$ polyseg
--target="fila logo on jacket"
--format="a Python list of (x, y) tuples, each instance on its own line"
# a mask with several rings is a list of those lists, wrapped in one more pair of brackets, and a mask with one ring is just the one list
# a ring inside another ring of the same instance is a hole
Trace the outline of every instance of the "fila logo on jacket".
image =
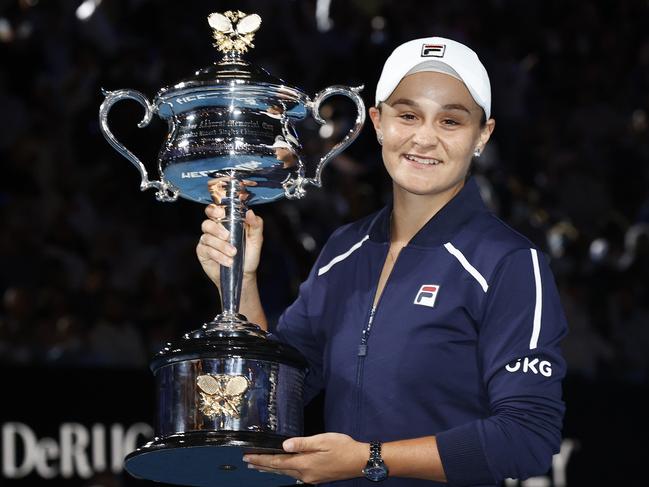
[(437, 296), (440, 286), (435, 284), (426, 284), (421, 286), (421, 287), (415, 298), (414, 303), (415, 304), (431, 307), (434, 307)]

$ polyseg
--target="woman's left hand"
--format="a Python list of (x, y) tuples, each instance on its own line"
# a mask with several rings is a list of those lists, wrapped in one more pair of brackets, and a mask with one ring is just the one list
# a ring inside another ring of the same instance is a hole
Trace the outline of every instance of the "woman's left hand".
[(291, 438), (283, 442), (283, 447), (287, 454), (245, 454), (244, 459), (250, 468), (254, 468), (261, 471), (287, 475), (306, 483), (316, 484), (360, 477), (369, 457), (369, 445), (356, 441), (348, 435), (336, 433), (325, 433), (313, 436)]

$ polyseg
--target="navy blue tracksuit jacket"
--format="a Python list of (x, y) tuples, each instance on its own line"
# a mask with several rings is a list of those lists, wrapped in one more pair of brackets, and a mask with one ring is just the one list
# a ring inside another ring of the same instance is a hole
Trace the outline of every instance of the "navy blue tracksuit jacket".
[[(281, 316), (274, 336), (298, 348), (308, 358), (307, 399), (326, 388), (325, 430), (348, 434), (358, 441), (389, 441), (435, 435), (449, 485), (498, 485), (504, 478), (524, 478), (548, 472), (553, 454), (559, 451), (564, 404), (561, 399), (561, 382), (566, 370), (558, 345), (567, 328), (554, 280), (544, 256), (531, 242), (504, 224), (485, 207), (474, 179), (470, 178), (461, 191), (415, 235), (400, 253), (368, 327), (374, 295), (389, 246), (390, 205), (371, 216), (337, 230), (328, 241), (294, 303)], [(383, 484), (387, 486), (437, 485), (423, 480), (388, 478)], [(366, 479), (354, 479), (334, 485), (372, 485)]]

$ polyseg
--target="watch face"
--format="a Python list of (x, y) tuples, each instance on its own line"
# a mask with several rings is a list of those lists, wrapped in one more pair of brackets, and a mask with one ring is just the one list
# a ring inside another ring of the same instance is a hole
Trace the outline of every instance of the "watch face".
[(376, 465), (364, 468), (364, 472), (365, 476), (368, 480), (375, 481), (379, 481), (384, 480), (387, 476), (387, 468), (382, 464), (380, 465)]

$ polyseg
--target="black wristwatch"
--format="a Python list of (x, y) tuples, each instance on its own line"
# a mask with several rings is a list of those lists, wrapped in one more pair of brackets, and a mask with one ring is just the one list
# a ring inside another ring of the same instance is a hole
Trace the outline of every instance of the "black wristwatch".
[(370, 442), (370, 457), (365, 467), (362, 471), (366, 479), (375, 482), (379, 482), (384, 480), (388, 477), (389, 471), (381, 456), (381, 442), (375, 441)]

